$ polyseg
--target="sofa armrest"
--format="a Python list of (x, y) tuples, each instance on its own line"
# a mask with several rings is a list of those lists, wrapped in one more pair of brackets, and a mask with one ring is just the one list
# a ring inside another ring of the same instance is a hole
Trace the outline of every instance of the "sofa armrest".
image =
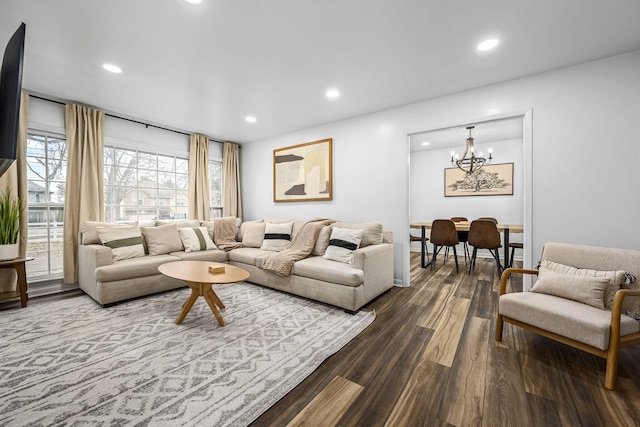
[(523, 269), (511, 268), (507, 268), (501, 275), (499, 295), (505, 295), (506, 291), (507, 282), (511, 274), (525, 274), (538, 275), (538, 270)]
[(96, 287), (95, 270), (99, 267), (112, 264), (112, 253), (110, 248), (97, 244), (84, 245), (80, 244), (78, 247), (78, 279), (80, 287), (95, 298)]
[(393, 244), (383, 243), (381, 244), (373, 245), (358, 249), (353, 252), (353, 264), (354, 268), (361, 269), (364, 274), (364, 282), (366, 298), (369, 300), (389, 289), (393, 286)]

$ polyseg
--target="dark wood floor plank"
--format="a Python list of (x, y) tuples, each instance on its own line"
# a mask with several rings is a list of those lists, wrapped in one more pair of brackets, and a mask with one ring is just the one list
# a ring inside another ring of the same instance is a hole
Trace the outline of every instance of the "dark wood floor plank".
[(455, 357), (461, 335), (464, 328), (470, 301), (468, 299), (453, 297), (445, 310), (436, 326), (434, 334), (427, 347), (423, 355), (424, 359), (449, 367), (451, 366)]

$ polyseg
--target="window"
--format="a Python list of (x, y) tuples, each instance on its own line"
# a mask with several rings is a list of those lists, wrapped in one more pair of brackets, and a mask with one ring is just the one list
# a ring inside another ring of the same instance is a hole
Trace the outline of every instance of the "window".
[(222, 217), (223, 211), (222, 190), (222, 164), (219, 162), (209, 161), (208, 165), (209, 167), (209, 173), (210, 207), (210, 218)]
[(27, 256), (35, 259), (27, 264), (29, 279), (36, 277), (41, 278), (58, 277), (62, 275), (63, 267), (63, 236), (64, 204), (67, 157), (67, 145), (65, 137), (35, 133), (27, 135), (27, 170), (28, 192), (28, 233)]
[(109, 146), (104, 147), (104, 168), (105, 222), (127, 222), (151, 220), (170, 220), (187, 219), (188, 213), (188, 159)]

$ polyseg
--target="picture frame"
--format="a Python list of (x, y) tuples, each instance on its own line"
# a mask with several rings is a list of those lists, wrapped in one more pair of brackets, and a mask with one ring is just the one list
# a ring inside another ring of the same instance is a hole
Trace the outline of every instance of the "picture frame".
[(513, 195), (513, 177), (514, 163), (503, 163), (501, 164), (485, 165), (481, 168), (476, 170), (470, 174), (456, 167), (444, 169), (444, 197), (490, 196), (509, 195)]
[(328, 201), (332, 200), (332, 138), (319, 140), (273, 150), (273, 182), (274, 202), (289, 202)]

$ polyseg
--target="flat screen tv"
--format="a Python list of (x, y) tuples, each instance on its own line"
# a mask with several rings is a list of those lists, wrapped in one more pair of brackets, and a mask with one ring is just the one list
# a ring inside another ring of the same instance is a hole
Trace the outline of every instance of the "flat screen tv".
[(22, 83), (22, 74), (26, 25), (22, 23), (8, 42), (4, 53), (0, 75), (0, 176), (2, 176), (15, 160), (17, 150), (20, 106)]

